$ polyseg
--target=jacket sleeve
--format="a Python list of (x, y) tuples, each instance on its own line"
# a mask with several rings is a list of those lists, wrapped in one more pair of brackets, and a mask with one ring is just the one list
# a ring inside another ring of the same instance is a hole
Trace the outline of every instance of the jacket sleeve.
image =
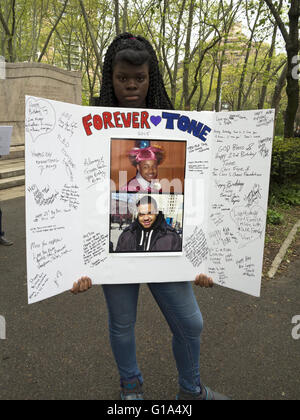
[(129, 231), (124, 231), (120, 236), (118, 240), (118, 241), (115, 253), (116, 252), (128, 252), (133, 251), (132, 242), (132, 236)]
[(175, 251), (182, 251), (182, 240), (179, 234), (176, 233), (178, 232), (174, 232), (174, 237), (172, 246), (172, 250)]
[(118, 240), (118, 241), (115, 252), (121, 252), (123, 251), (122, 247), (123, 241), (122, 236), (123, 238), (123, 234), (121, 234)]

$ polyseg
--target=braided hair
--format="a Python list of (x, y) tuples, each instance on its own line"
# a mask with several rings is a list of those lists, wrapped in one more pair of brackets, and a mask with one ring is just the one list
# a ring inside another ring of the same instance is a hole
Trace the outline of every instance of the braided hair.
[(97, 105), (102, 106), (116, 107), (118, 105), (113, 86), (112, 79), (114, 65), (119, 61), (125, 61), (133, 65), (141, 65), (145, 63), (149, 63), (149, 87), (146, 99), (146, 104), (147, 108), (158, 109), (174, 109), (165, 88), (164, 83), (160, 72), (156, 54), (151, 44), (146, 39), (141, 36), (136, 36), (129, 33), (123, 33), (115, 38), (109, 47), (105, 56), (102, 77), (102, 81), (99, 99)]

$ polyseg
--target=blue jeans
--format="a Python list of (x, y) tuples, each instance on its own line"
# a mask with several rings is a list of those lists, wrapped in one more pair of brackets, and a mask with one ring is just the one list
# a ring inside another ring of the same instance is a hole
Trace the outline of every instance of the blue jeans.
[[(179, 376), (179, 385), (188, 391), (198, 393), (200, 389), (200, 374), (199, 370), (200, 348), (200, 337), (203, 327), (203, 319), (190, 282), (176, 282), (172, 283), (151, 283), (147, 285), (166, 319), (173, 334), (173, 351)], [(118, 368), (122, 380), (129, 380), (137, 376), (142, 384), (143, 380), (142, 375), (137, 365), (135, 337), (135, 329), (139, 284), (122, 284), (118, 285), (103, 285), (104, 294), (106, 299), (109, 315), (109, 327), (111, 346)]]

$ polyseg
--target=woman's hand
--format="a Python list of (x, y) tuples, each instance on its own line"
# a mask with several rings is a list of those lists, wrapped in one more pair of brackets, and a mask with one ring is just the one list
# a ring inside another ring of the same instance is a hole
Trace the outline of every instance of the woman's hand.
[(87, 291), (89, 289), (92, 287), (92, 282), (90, 278), (86, 276), (82, 276), (78, 281), (73, 284), (73, 288), (71, 289), (71, 293), (76, 294)]
[(195, 285), (202, 287), (210, 288), (213, 287), (214, 283), (212, 278), (207, 276), (208, 275), (202, 274), (200, 274), (196, 276), (195, 281)]

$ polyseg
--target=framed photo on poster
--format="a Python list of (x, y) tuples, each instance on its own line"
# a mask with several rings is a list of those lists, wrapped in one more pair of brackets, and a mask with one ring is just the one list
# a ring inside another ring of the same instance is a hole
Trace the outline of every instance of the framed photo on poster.
[(110, 253), (121, 254), (135, 254), (142, 256), (161, 253), (162, 254), (182, 253), (184, 212), (184, 188), (186, 168), (186, 141), (111, 139), (111, 152), (110, 156), (111, 180), (110, 233)]

